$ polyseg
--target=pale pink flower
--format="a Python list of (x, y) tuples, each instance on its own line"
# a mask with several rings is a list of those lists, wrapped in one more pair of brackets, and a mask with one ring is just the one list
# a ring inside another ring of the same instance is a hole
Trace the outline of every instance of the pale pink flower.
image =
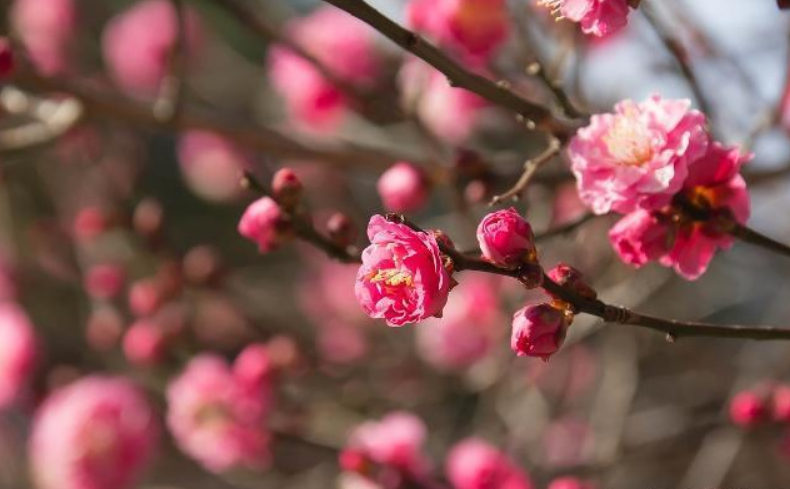
[(610, 230), (610, 239), (616, 251), (625, 262), (637, 266), (644, 265), (647, 261), (658, 260), (662, 265), (673, 267), (678, 274), (689, 280), (694, 280), (704, 273), (717, 250), (730, 248), (734, 239), (721, 228), (717, 218), (733, 219), (741, 225), (747, 221), (750, 211), (749, 197), (745, 182), (739, 173), (741, 165), (752, 155), (742, 155), (737, 147), (725, 147), (717, 143), (712, 143), (705, 155), (694, 162), (681, 191), (674, 197), (677, 202), (693, 205), (710, 215), (709, 220), (699, 221), (678, 213), (670, 207), (650, 212), (639, 210), (624, 217)]
[(408, 7), (408, 17), (410, 25), (416, 30), (429, 36), (442, 45), (472, 59), (487, 59), (495, 55), (508, 36), (511, 22), (506, 2), (502, 0), (412, 0)]
[(239, 354), (236, 358), (233, 365), (233, 374), (236, 382), (243, 388), (259, 392), (264, 391), (268, 391), (272, 378), (274, 367), (271, 360), (267, 345), (263, 343), (253, 343), (246, 346)]
[(207, 200), (217, 202), (227, 202), (235, 200), (243, 194), (243, 190), (240, 184), (241, 173), (249, 166), (249, 160), (246, 154), (230, 141), (219, 135), (211, 132), (199, 130), (192, 130), (183, 133), (178, 142), (178, 157), (180, 170), (183, 178), (190, 189), (199, 196)]
[(364, 311), (372, 318), (385, 319), (390, 326), (400, 326), (404, 324), (417, 322), (432, 316), (440, 317), (447, 299), (452, 279), (445, 267), (435, 238), (432, 233), (418, 232), (405, 225), (391, 222), (379, 215), (373, 215), (368, 226), (368, 236), (371, 243), (362, 253), (362, 265), (358, 271), (355, 294)]
[(159, 286), (154, 278), (150, 277), (136, 281), (132, 284), (129, 290), (128, 296), (129, 310), (136, 316), (141, 317), (150, 316), (158, 310), (164, 300)]
[(90, 376), (77, 381), (53, 392), (44, 402), (36, 416), (33, 426), (29, 449), (33, 477), (40, 489), (124, 489), (133, 485), (147, 466), (158, 439), (158, 429), (154, 412), (142, 393), (127, 379), (98, 376)]
[(452, 370), (470, 366), (482, 359), (493, 349), (503, 332), (502, 326), (505, 322), (501, 311), (497, 283), (479, 275), (468, 275), (463, 278), (450, 296), (442, 319), (428, 319), (417, 328), (417, 344), (420, 355), (428, 363), (440, 369)]
[[(334, 7), (326, 6), (290, 23), (285, 30), (290, 39), (306, 52), (317, 60), (336, 77), (358, 86), (369, 87), (374, 84), (381, 70), (381, 59), (375, 44), (372, 30), (354, 17)], [(309, 61), (283, 46), (275, 46), (268, 53), (268, 69), (272, 84), (278, 94), (284, 98), (288, 111), (295, 122), (309, 129), (321, 131), (332, 131), (342, 123), (350, 108), (349, 102), (339, 89), (335, 86)]]
[(257, 244), (260, 252), (265, 253), (272, 251), (280, 247), (291, 235), (290, 222), (277, 203), (267, 195), (248, 205), (238, 224), (238, 231), (241, 235)]
[(570, 143), (568, 152), (581, 199), (598, 215), (612, 211), (627, 213), (639, 208), (655, 209), (667, 204), (681, 188), (689, 173), (689, 166), (705, 154), (708, 144), (704, 115), (695, 110), (690, 110), (690, 101), (665, 99), (654, 95), (639, 104), (627, 99), (615, 105), (615, 112), (593, 115), (589, 125), (579, 130)]
[(494, 264), (501, 267), (516, 267), (526, 262), (534, 261), (536, 257), (536, 250), (531, 225), (513, 208), (509, 208), (487, 214), (479, 223), (476, 234), (481, 251), (484, 258)]
[(171, 382), (167, 389), (167, 424), (179, 448), (212, 472), (221, 472), (236, 468), (260, 469), (266, 467), (270, 460), (270, 435), (265, 425), (266, 415), (269, 409), (270, 398), (266, 389), (249, 389), (247, 385), (239, 383), (229, 365), (220, 357), (209, 354), (201, 354), (191, 360), (180, 375)]
[(629, 5), (627, 0), (538, 0), (536, 4), (551, 8), (553, 14), (558, 16), (558, 19), (566, 18), (574, 22), (579, 23), (583, 32), (597, 36), (606, 36), (620, 29), (626, 25), (629, 12)]
[(394, 468), (400, 471), (416, 475), (423, 473), (429, 464), (422, 450), (426, 434), (425, 424), (417, 417), (407, 412), (398, 411), (387, 414), (379, 421), (368, 421), (356, 427), (350, 435), (347, 448), (359, 454), (377, 464)]
[(430, 195), (429, 181), (426, 174), (418, 167), (408, 162), (398, 162), (382, 174), (377, 183), (377, 190), (385, 208), (390, 212), (405, 213), (415, 212), (424, 206)]
[(123, 351), (126, 358), (131, 364), (142, 366), (151, 366), (160, 363), (164, 356), (167, 339), (164, 331), (154, 321), (144, 319), (138, 321), (130, 326), (126, 332), (123, 339)]
[(34, 329), (27, 315), (20, 307), (10, 302), (0, 302), (0, 408), (5, 407), (17, 400), (24, 391), (33, 373), (39, 349), (38, 343)]
[[(162, 82), (167, 73), (171, 55), (178, 38), (178, 22), (176, 12), (169, 0), (145, 0), (137, 3), (111, 20), (104, 30), (102, 42), (104, 58), (116, 83), (123, 89), (131, 94), (145, 96), (155, 95), (160, 90)], [(186, 11), (186, 50), (188, 63), (193, 60), (202, 43), (202, 27), (196, 13), (188, 7)]]
[(23, 44), (31, 60), (39, 71), (46, 75), (62, 74), (70, 69), (69, 53), (76, 31), (76, 8), (73, 0), (15, 0), (10, 13), (10, 20), (13, 27)]
[(511, 348), (519, 356), (526, 356), (539, 357), (546, 360), (559, 350), (564, 340), (570, 321), (565, 311), (550, 304), (528, 305), (514, 314), (512, 327)]
[(468, 90), (451, 86), (443, 74), (418, 59), (409, 59), (403, 65), (399, 73), (399, 82), (403, 95), (402, 105), (417, 115), (423, 124), (435, 134), (453, 144), (460, 144), (468, 138), (478, 126), (486, 105), (484, 100)]
[(514, 462), (505, 454), (489, 443), (477, 438), (467, 438), (454, 446), (447, 457), (446, 466), (447, 476), (455, 489), (529, 489), (533, 487), (528, 475), (525, 471), (516, 466)]

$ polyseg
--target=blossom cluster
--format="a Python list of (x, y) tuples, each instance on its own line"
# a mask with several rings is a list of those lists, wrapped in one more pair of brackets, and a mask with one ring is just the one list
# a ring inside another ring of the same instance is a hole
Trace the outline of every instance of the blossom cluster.
[(704, 273), (717, 250), (729, 248), (734, 242), (730, 232), (734, 225), (745, 223), (750, 214), (749, 195), (740, 172), (741, 166), (752, 157), (742, 154), (737, 146), (727, 147), (713, 140), (707, 129), (704, 114), (690, 108), (690, 102), (653, 96), (639, 104), (627, 99), (616, 105), (614, 112), (593, 115), (589, 125), (579, 130), (570, 143), (568, 152), (581, 200), (596, 214), (615, 212), (626, 215), (608, 233), (613, 247), (623, 261), (638, 268), (653, 260), (672, 268), (685, 279), (694, 280)]

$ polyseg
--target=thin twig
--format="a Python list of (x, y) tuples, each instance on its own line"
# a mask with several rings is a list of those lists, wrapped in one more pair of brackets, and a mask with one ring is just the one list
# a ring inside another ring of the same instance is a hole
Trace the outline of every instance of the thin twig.
[(503, 201), (510, 199), (518, 200), (522, 193), (525, 191), (536, 172), (545, 164), (552, 160), (555, 155), (558, 154), (561, 148), (561, 142), (556, 138), (551, 135), (546, 149), (537, 156), (528, 160), (524, 163), (523, 172), (519, 179), (510, 189), (503, 193), (494, 196), (489, 203), (489, 207), (495, 205)]
[(370, 25), (392, 41), (429, 64), (444, 74), (452, 86), (466, 89), (497, 105), (516, 112), (520, 116), (534, 124), (538, 128), (553, 133), (558, 137), (565, 138), (574, 127), (574, 123), (557, 118), (547, 108), (524, 99), (506, 87), (466, 69), (420, 36), (389, 19), (363, 0), (324, 0), (327, 2), (347, 12)]
[(271, 156), (283, 158), (295, 158), (321, 161), (343, 167), (367, 168), (374, 171), (388, 168), (394, 161), (405, 160), (416, 161), (404, 155), (390, 154), (384, 151), (347, 144), (343, 145), (311, 143), (302, 142), (273, 129), (253, 123), (222, 122), (222, 115), (184, 109), (177, 121), (164, 122), (155, 117), (149, 107), (111, 91), (89, 89), (64, 78), (44, 77), (20, 67), (15, 73), (14, 81), (20, 86), (35, 92), (64, 92), (79, 100), (90, 115), (117, 119), (144, 129), (159, 129), (169, 131), (178, 131), (190, 129), (201, 129), (219, 134), (241, 145), (264, 152)]
[(577, 229), (598, 216), (590, 212), (587, 212), (581, 216), (564, 224), (550, 228), (544, 232), (536, 234), (534, 238), (536, 242), (567, 234)]
[(705, 95), (697, 77), (688, 61), (686, 51), (682, 45), (659, 19), (649, 6), (643, 5), (640, 9), (648, 22), (652, 27), (667, 50), (675, 60), (678, 67), (693, 93), (701, 111), (709, 117), (713, 116), (712, 105)]
[(763, 248), (781, 255), (790, 257), (790, 246), (775, 240), (746, 226), (733, 222), (730, 232), (731, 235), (738, 238), (743, 241)]
[(184, 102), (184, 98), (187, 64), (188, 55), (186, 10), (182, 0), (170, 0), (176, 16), (177, 32), (176, 40), (170, 51), (167, 68), (167, 72), (162, 81), (158, 95), (152, 106), (154, 116), (166, 123), (171, 123), (178, 117)]

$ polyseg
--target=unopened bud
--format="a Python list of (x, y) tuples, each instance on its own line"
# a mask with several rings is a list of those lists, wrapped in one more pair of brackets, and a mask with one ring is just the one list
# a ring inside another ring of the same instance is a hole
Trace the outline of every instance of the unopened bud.
[(272, 181), (272, 191), (275, 198), (280, 205), (286, 208), (292, 208), (297, 205), (302, 193), (303, 186), (300, 180), (294, 171), (290, 168), (285, 167), (277, 171), (274, 175)]
[(344, 247), (349, 246), (355, 242), (358, 234), (358, 229), (352, 220), (345, 214), (341, 212), (336, 212), (330, 216), (327, 222), (327, 230), (330, 237), (337, 245)]
[(164, 220), (164, 211), (159, 201), (153, 198), (149, 197), (139, 202), (134, 211), (133, 218), (133, 229), (140, 235), (147, 239), (152, 240), (156, 239), (159, 235), (162, 229)]

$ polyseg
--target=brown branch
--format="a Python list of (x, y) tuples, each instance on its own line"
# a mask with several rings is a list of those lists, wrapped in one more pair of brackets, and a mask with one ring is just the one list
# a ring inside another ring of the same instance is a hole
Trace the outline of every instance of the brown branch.
[(553, 159), (554, 156), (560, 152), (561, 144), (559, 140), (552, 136), (549, 140), (547, 148), (536, 157), (528, 160), (524, 163), (523, 172), (515, 184), (510, 189), (503, 193), (494, 196), (489, 203), (489, 207), (495, 205), (503, 201), (510, 199), (518, 200), (522, 194), (526, 189), (534, 176), (541, 167)]
[(746, 226), (733, 222), (729, 234), (747, 243), (755, 245), (784, 256), (790, 257), (790, 246), (775, 240)]
[(172, 123), (178, 116), (183, 106), (188, 54), (187, 40), (186, 11), (184, 5), (184, 0), (170, 0), (176, 16), (177, 32), (176, 41), (170, 50), (166, 74), (162, 81), (157, 97), (153, 104), (152, 110), (155, 117), (166, 123)]
[(66, 79), (44, 77), (21, 67), (15, 73), (14, 82), (32, 92), (59, 92), (68, 94), (80, 101), (88, 114), (96, 117), (117, 119), (144, 129), (158, 129), (168, 131), (179, 131), (191, 129), (200, 129), (215, 132), (241, 145), (263, 152), (273, 157), (315, 160), (345, 167), (367, 168), (374, 171), (386, 169), (395, 161), (405, 159), (416, 161), (403, 155), (390, 154), (386, 151), (350, 145), (307, 143), (294, 139), (276, 130), (252, 123), (222, 122), (222, 115), (184, 109), (177, 120), (164, 122), (156, 117), (148, 106), (133, 101), (115, 92), (86, 87)]
[(582, 226), (593, 219), (598, 216), (590, 212), (587, 212), (581, 216), (562, 225), (554, 227), (545, 231), (545, 232), (536, 234), (534, 238), (536, 242), (567, 234)]
[(476, 94), (497, 105), (516, 112), (520, 116), (534, 123), (536, 128), (545, 130), (563, 138), (575, 127), (571, 121), (561, 120), (553, 115), (549, 109), (524, 99), (506, 87), (482, 76), (476, 74), (464, 68), (422, 37), (392, 21), (363, 0), (324, 0), (345, 11), (370, 25), (392, 41), (429, 64), (445, 75), (452, 86), (463, 88)]
[(658, 18), (649, 6), (642, 6), (641, 11), (667, 50), (674, 59), (681, 73), (687, 82), (696, 100), (701, 111), (706, 114), (709, 118), (713, 115), (712, 105), (705, 95), (697, 77), (687, 59), (687, 53), (680, 41), (676, 39), (668, 29)]

